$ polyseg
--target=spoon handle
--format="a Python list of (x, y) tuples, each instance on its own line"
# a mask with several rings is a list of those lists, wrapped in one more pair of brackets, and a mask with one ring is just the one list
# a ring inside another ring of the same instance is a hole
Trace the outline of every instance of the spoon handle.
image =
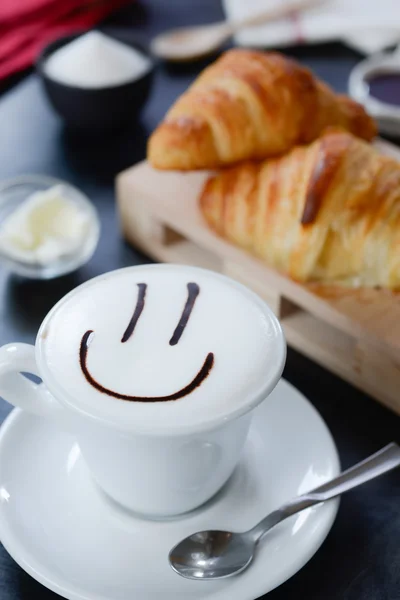
[(271, 513), (260, 522), (249, 532), (253, 538), (258, 541), (268, 531), (277, 524), (287, 518), (307, 508), (336, 497), (399, 466), (400, 464), (400, 447), (395, 443), (391, 443), (366, 459), (343, 472), (337, 477), (305, 494), (294, 499), (283, 506), (279, 509)]
[(226, 33), (232, 34), (244, 28), (262, 24), (284, 18), (297, 11), (305, 9), (319, 4), (326, 0), (294, 0), (289, 4), (287, 4), (268, 9), (264, 11), (230, 23), (225, 24)]
[(322, 485), (310, 492), (307, 496), (311, 495), (317, 498), (321, 501), (326, 501), (352, 489), (385, 473), (395, 468), (400, 465), (400, 448), (396, 443), (391, 443), (371, 456), (343, 472), (336, 478)]

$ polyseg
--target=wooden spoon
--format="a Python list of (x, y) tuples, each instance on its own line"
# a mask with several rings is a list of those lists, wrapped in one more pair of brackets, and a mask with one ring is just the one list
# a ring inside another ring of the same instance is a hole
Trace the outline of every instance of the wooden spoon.
[(322, 0), (294, 0), (289, 4), (276, 7), (231, 23), (224, 21), (209, 25), (186, 27), (168, 31), (154, 38), (151, 44), (151, 50), (154, 55), (166, 60), (178, 62), (193, 60), (200, 58), (215, 51), (237, 31), (250, 26), (259, 25), (286, 17), (295, 11), (301, 10), (319, 4)]

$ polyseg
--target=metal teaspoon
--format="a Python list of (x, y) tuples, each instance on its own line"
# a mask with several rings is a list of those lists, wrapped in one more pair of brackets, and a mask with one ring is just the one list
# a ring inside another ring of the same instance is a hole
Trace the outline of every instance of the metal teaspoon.
[(180, 575), (188, 579), (209, 580), (225, 578), (238, 574), (247, 568), (253, 560), (258, 543), (273, 527), (287, 518), (307, 508), (334, 498), (399, 466), (400, 462), (400, 448), (396, 443), (391, 443), (373, 455), (343, 472), (339, 476), (311, 491), (290, 501), (268, 515), (249, 531), (240, 533), (214, 530), (204, 531), (195, 533), (178, 543), (169, 553), (169, 560), (173, 570)]

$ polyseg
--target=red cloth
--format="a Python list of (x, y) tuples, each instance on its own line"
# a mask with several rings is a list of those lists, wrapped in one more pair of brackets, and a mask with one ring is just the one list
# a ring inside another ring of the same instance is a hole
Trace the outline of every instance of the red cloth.
[(0, 79), (3, 79), (32, 65), (40, 51), (47, 43), (63, 35), (91, 28), (113, 11), (131, 2), (133, 0), (0, 0)]

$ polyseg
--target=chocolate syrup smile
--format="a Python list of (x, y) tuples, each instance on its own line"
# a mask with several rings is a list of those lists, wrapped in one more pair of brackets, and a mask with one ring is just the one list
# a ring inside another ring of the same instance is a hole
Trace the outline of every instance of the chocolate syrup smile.
[[(100, 384), (90, 373), (87, 364), (87, 359), (88, 349), (94, 335), (94, 330), (88, 330), (83, 336), (81, 340), (79, 355), (82, 372), (89, 384), (99, 391), (117, 399), (128, 401), (145, 402), (156, 402), (177, 400), (189, 394), (199, 387), (208, 376), (214, 364), (214, 355), (212, 352), (208, 353), (201, 369), (190, 383), (180, 390), (172, 394), (164, 396), (140, 396), (123, 394), (107, 388)], [(194, 283), (187, 283), (188, 297), (179, 322), (169, 343), (171, 345), (176, 345), (179, 341), (187, 324), (200, 291), (198, 284)], [(125, 331), (121, 340), (122, 343), (127, 342), (132, 335), (144, 308), (147, 286), (147, 284), (141, 283), (137, 285), (139, 289), (138, 297), (135, 309), (132, 317)]]

